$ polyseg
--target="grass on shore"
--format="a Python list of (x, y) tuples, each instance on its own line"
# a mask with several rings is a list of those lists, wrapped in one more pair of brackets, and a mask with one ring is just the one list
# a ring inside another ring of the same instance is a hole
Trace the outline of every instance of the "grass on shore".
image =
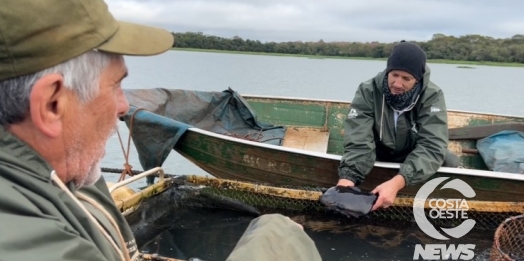
[[(314, 59), (342, 59), (365, 60), (386, 60), (386, 58), (357, 57), (330, 56), (314, 55), (293, 54), (273, 53), (258, 52), (238, 51), (216, 50), (207, 49), (187, 48), (173, 48), (170, 50), (179, 51), (208, 52), (217, 53), (239, 54), (260, 55), (277, 56), (296, 57), (300, 57)], [(478, 66), (482, 65), (487, 66), (493, 66), (516, 67), (524, 67), (524, 64), (518, 63), (485, 62), (465, 61), (460, 61), (440, 59), (429, 59), (427, 63), (453, 64), (472, 65)]]

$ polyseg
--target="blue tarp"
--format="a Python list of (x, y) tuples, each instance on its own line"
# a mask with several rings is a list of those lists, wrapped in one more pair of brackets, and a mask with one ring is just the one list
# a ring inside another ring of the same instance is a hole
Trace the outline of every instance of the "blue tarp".
[(131, 115), (135, 114), (133, 117), (132, 136), (133, 142), (137, 150), (139, 157), (139, 161), (145, 171), (162, 165), (177, 142), (187, 129), (192, 126), (145, 110), (137, 110), (137, 107), (131, 106), (128, 113), (124, 118), (127, 126), (129, 129)]
[(162, 165), (169, 154), (176, 146), (178, 141), (189, 127), (193, 127), (217, 133), (275, 145), (281, 145), (285, 132), (285, 127), (262, 123), (258, 121), (254, 111), (240, 95), (231, 89), (220, 92), (210, 92), (187, 90), (172, 90), (160, 88), (152, 89), (137, 89), (123, 90), (131, 106), (131, 110), (123, 118), (129, 129), (131, 117), (136, 110), (140, 108), (133, 118), (131, 135), (137, 150), (142, 168), (146, 170)]
[(485, 163), (491, 170), (495, 171), (524, 174), (524, 133), (516, 131), (502, 131), (477, 141), (477, 148)]

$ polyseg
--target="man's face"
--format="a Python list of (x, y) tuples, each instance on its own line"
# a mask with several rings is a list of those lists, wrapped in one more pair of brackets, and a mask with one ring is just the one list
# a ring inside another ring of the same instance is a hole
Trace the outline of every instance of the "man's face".
[(127, 74), (127, 69), (124, 61), (121, 57), (111, 61), (109, 65), (101, 74), (99, 84), (99, 91), (96, 97), (87, 103), (82, 104), (77, 101), (71, 107), (68, 114), (68, 125), (66, 133), (67, 168), (77, 187), (89, 185), (95, 182), (101, 176), (100, 163), (104, 155), (106, 143), (110, 136), (116, 132), (118, 117), (123, 115), (129, 110), (129, 105), (121, 87), (121, 82)]
[(393, 70), (388, 73), (388, 85), (391, 93), (395, 95), (403, 94), (409, 91), (414, 87), (417, 82), (417, 81), (414, 76), (407, 72), (400, 70)]

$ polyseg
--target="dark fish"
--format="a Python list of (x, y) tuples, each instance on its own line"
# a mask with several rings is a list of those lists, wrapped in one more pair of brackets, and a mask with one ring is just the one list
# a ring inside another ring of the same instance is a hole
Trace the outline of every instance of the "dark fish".
[(377, 195), (373, 194), (369, 192), (362, 192), (359, 188), (353, 187), (338, 186), (329, 188), (321, 197), (319, 201), (323, 204), (329, 209), (342, 214), (348, 217), (359, 217), (368, 214), (376, 201)]

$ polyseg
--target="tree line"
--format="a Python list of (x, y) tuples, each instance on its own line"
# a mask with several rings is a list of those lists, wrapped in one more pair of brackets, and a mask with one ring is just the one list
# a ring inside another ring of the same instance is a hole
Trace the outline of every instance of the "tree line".
[[(325, 42), (321, 40), (314, 42), (291, 41), (287, 42), (262, 42), (258, 40), (243, 39), (238, 36), (227, 38), (210, 35), (206, 35), (201, 32), (173, 32), (175, 39), (174, 47), (232, 51), (253, 52), (288, 54), (353, 57), (378, 58), (387, 58), (391, 50), (396, 43), (365, 42)], [(426, 51), (428, 59), (440, 59), (460, 61), (485, 62), (524, 63), (524, 35), (515, 35), (511, 38), (497, 39), (488, 36), (476, 35), (466, 35), (458, 37), (441, 34), (434, 34), (431, 40), (424, 42), (413, 41)]]

